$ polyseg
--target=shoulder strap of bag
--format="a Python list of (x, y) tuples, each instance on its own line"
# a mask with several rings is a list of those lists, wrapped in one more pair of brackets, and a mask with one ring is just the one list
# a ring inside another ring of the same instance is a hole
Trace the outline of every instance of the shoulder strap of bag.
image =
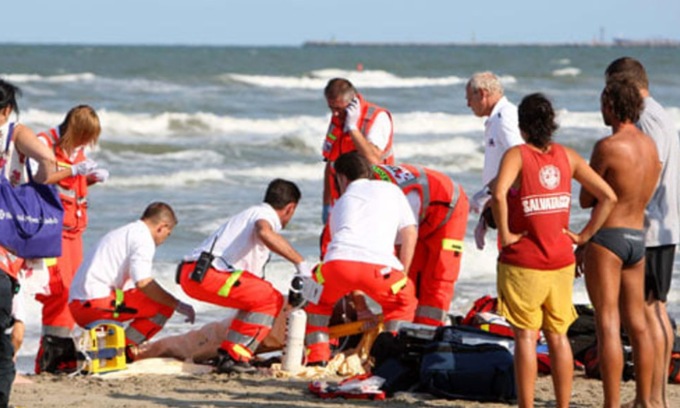
[[(9, 148), (13, 134), (14, 128), (14, 124), (13, 122), (9, 125), (5, 149), (3, 153), (8, 158)], [(4, 169), (7, 164), (7, 160), (0, 168), (0, 176), (4, 176)]]
[(5, 149), (5, 153), (7, 154), (9, 150), (10, 143), (13, 136), (14, 127), (14, 123), (12, 121), (9, 126), (8, 132)]

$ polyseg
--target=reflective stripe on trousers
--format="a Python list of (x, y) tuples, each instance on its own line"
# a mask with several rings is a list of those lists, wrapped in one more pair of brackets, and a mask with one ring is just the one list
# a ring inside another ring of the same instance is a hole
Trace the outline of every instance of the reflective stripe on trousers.
[[(134, 327), (130, 325), (125, 331), (126, 338), (134, 343), (138, 345), (150, 339)], [(159, 313), (148, 319), (152, 323), (160, 328), (164, 326), (168, 319), (168, 317)]]
[(71, 337), (71, 331), (69, 328), (61, 326), (54, 326), (44, 325), (42, 328), (42, 336), (48, 335), (57, 337), (66, 338)]
[(411, 323), (412, 322), (400, 320), (392, 320), (384, 323), (384, 330), (390, 332), (398, 332), (399, 328), (403, 325)]
[(422, 318), (426, 318), (441, 322), (444, 322), (447, 317), (447, 313), (443, 310), (435, 307), (419, 305), (416, 310), (416, 318), (420, 317)]
[[(274, 317), (266, 314), (254, 312), (240, 311), (236, 315), (235, 320), (239, 320), (245, 323), (253, 324), (267, 327), (269, 330), (272, 327), (275, 319)], [(244, 335), (234, 330), (230, 330), (227, 334), (226, 341), (244, 346), (252, 351), (256, 350), (260, 343), (255, 337)]]

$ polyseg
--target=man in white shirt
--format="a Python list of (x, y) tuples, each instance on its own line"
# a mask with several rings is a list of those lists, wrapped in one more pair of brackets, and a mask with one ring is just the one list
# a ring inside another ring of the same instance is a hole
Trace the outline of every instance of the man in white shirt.
[(218, 351), (217, 373), (251, 373), (256, 370), (249, 363), (259, 344), (266, 338), (283, 306), (283, 296), (264, 278), (263, 271), (272, 251), (295, 264), (299, 273), (309, 275), (309, 270), (302, 256), (279, 233), (293, 217), (301, 196), (299, 189), (295, 184), (287, 180), (275, 179), (268, 186), (263, 203), (249, 208), (231, 217), (183, 260), (178, 269), (178, 281), (189, 297), (217, 305), (238, 309), (238, 313), (230, 325)]
[(324, 175), (323, 206), (322, 220), (325, 225), (331, 207), (339, 195), (334, 175), (333, 163), (340, 155), (356, 150), (372, 164), (394, 164), (393, 148), (393, 127), (391, 115), (389, 111), (364, 99), (362, 95), (355, 89), (351, 82), (343, 78), (334, 78), (329, 81), (324, 91), (325, 96), (328, 106), (332, 113), (331, 120), (322, 148), (322, 152), (326, 166)]
[(126, 330), (126, 356), (129, 361), (134, 359), (134, 346), (148, 340), (159, 332), (175, 311), (187, 317), (186, 321), (194, 323), (195, 313), (193, 307), (180, 301), (158, 284), (152, 276), (152, 264), (156, 247), (162, 244), (171, 234), (178, 221), (170, 205), (160, 202), (154, 202), (146, 208), (140, 220), (128, 224), (106, 234), (86, 257), (76, 274), (72, 282), (69, 295), (69, 307), (76, 323), (83, 328), (96, 321), (104, 319), (122, 322), (132, 320)]
[[(417, 223), (412, 210), (401, 189), (395, 185), (378, 180), (368, 180), (373, 177), (369, 162), (358, 151), (341, 155), (335, 163), (335, 167), (341, 196), (335, 204), (328, 223), (330, 241), (322, 263), (314, 270), (313, 279), (324, 287), (318, 304), (310, 303), (306, 308), (308, 315), (305, 342), (308, 349), (308, 365), (324, 365), (330, 358), (328, 324), (335, 303), (346, 294), (359, 289), (382, 306), (386, 331), (396, 332), (401, 324), (413, 321), (417, 304), (413, 283), (407, 277), (409, 267), (412, 261), (417, 239)], [(400, 243), (398, 257), (394, 255), (396, 243)]]
[(513, 146), (524, 143), (519, 131), (517, 109), (504, 95), (502, 84), (496, 75), (488, 71), (473, 74), (466, 87), (466, 94), (467, 104), (477, 117), (488, 117), (485, 123), (484, 148), (485, 157), (482, 178), (482, 188), (474, 194), (470, 203), (473, 211), (484, 214), (480, 219), (475, 230), (476, 243), (479, 249), (483, 249), (485, 232), (490, 223), (491, 216), (488, 202), (498, 171), (501, 160), (506, 150)]

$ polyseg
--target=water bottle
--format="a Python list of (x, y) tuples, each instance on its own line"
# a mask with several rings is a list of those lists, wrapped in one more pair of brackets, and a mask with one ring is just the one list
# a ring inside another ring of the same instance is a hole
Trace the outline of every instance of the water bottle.
[(287, 316), (286, 343), (283, 350), (282, 361), (282, 370), (292, 373), (295, 373), (302, 368), (302, 361), (304, 350), (304, 341), (307, 317), (305, 311), (301, 309), (295, 309)]

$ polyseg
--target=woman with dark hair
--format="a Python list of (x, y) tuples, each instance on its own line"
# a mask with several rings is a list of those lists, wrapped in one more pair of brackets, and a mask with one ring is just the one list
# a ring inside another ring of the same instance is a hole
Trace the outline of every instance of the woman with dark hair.
[[(537, 373), (536, 342), (539, 330), (543, 330), (548, 343), (557, 407), (568, 407), (572, 388), (573, 358), (566, 331), (577, 316), (572, 301), (572, 288), (575, 271), (575, 261), (572, 245), (586, 243), (603, 224), (616, 202), (616, 197), (612, 189), (575, 151), (554, 142), (553, 134), (558, 129), (552, 104), (542, 93), (525, 96), (518, 108), (519, 129), (526, 144), (510, 148), (503, 157), (492, 197), (493, 213), (497, 222), (501, 247), (498, 265), (498, 310), (512, 326), (515, 334), (515, 367), (519, 407), (533, 407), (534, 387)], [(572, 178), (576, 180), (598, 200), (586, 225), (579, 233), (569, 232)]]
[[(18, 122), (18, 116), (19, 110), (16, 98), (21, 93), (19, 88), (5, 81), (0, 78), (0, 170), (13, 185), (17, 185), (25, 181), (25, 163), (26, 157), (36, 160), (39, 165), (38, 171), (33, 180), (44, 183), (56, 168), (56, 161), (53, 152), (43, 144), (39, 142), (32, 130)], [(7, 406), (12, 384), (15, 374), (15, 368), (13, 358), (13, 347), (9, 336), (5, 332), (11, 325), (12, 301), (18, 287), (17, 278), (24, 261), (16, 256), (7, 249), (0, 245), (0, 406)]]

